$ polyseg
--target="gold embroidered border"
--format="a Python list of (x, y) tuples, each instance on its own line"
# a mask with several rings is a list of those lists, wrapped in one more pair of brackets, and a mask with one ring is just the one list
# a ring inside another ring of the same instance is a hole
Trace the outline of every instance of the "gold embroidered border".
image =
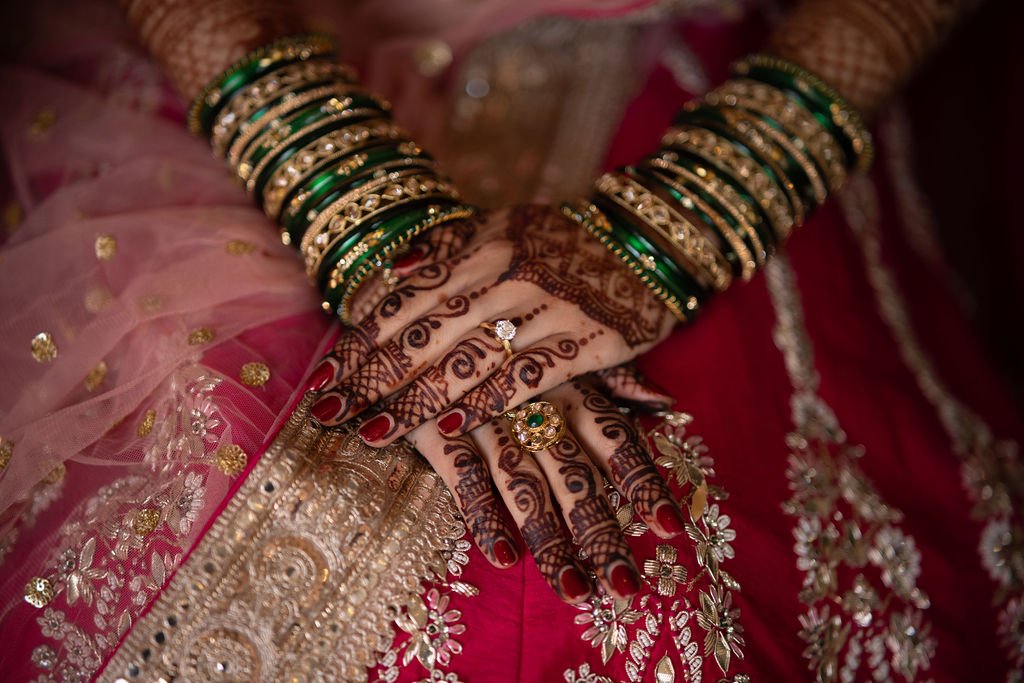
[(330, 670), (334, 680), (365, 681), (378, 653), (389, 649), (393, 639), (392, 622), (421, 592), (421, 582), (443, 578), (447, 572), (444, 553), (451, 553), (463, 532), (449, 493), (427, 464), (406, 446), (373, 450), (350, 432), (325, 432), (309, 423), (309, 398), (303, 401), (220, 516), (109, 663), (98, 680), (279, 680), (285, 677), (311, 681)]

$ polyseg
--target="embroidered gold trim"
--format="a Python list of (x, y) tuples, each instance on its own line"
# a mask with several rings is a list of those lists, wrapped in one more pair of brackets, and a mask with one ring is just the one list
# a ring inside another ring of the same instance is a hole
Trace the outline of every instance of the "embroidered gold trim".
[(309, 423), (309, 397), (303, 401), (241, 487), (146, 616), (138, 622), (98, 680), (102, 681), (167, 679), (206, 680), (227, 676), (246, 680), (313, 679), (330, 670), (335, 680), (366, 681), (367, 670), (392, 643), (394, 619), (418, 599), (421, 581), (439, 580), (447, 574), (447, 561), (463, 531), (449, 493), (427, 464), (406, 446), (372, 450), (351, 433), (325, 432)]

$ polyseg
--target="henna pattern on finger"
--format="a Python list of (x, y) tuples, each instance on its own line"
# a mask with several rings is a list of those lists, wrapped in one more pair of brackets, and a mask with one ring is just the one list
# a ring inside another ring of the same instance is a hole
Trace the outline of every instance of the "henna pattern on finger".
[(525, 464), (524, 460), (530, 456), (520, 449), (504, 427), (493, 420), (491, 426), (497, 432), (498, 467), (509, 478), (505, 485), (519, 514), (524, 520), (520, 527), (523, 538), (538, 567), (553, 589), (562, 599), (573, 602), (577, 601), (590, 593), (590, 588), (575, 559), (572, 547), (562, 530), (560, 522), (554, 511), (549, 489), (536, 462), (532, 467)]
[(657, 340), (664, 329), (668, 311), (636, 276), (627, 270), (615, 256), (571, 221), (543, 206), (529, 205), (514, 208), (509, 213), (506, 236), (515, 246), (513, 258), (499, 281), (527, 281), (539, 287), (552, 296), (575, 305), (592, 320), (619, 333), (631, 349)]
[(483, 460), (473, 447), (463, 439), (446, 442), (443, 453), (451, 459), (455, 470), (454, 492), (464, 519), (478, 547), (491, 561), (503, 566), (511, 566), (519, 558), (515, 552), (510, 531), (502, 515), (493, 491), (489, 472)]
[(575, 438), (564, 438), (547, 451), (548, 456), (559, 464), (558, 472), (574, 501), (566, 516), (569, 527), (579, 546), (586, 552), (598, 575), (611, 584), (615, 591), (624, 597), (635, 593), (639, 584), (630, 551), (599, 480), (599, 474)]
[(675, 510), (671, 492), (658, 470), (640, 435), (632, 423), (611, 401), (584, 382), (576, 381), (572, 385), (583, 397), (583, 409), (593, 414), (595, 423), (599, 427), (601, 435), (612, 445), (608, 466), (613, 485), (626, 496), (640, 516), (647, 521), (655, 520), (660, 528), (673, 536), (683, 530), (683, 522)]

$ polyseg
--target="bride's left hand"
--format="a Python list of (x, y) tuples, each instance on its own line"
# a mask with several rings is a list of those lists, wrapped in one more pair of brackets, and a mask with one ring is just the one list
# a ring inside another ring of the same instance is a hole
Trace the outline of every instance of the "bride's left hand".
[[(401, 262), (400, 283), (349, 329), (313, 374), (310, 388), (322, 391), (311, 412), (325, 427), (343, 424), (373, 405), (380, 410), (358, 427), (362, 439), (371, 446), (385, 446), (433, 418), (444, 436), (464, 435), (503, 413), (576, 376), (619, 365), (647, 350), (667, 335), (676, 319), (654, 295), (615, 255), (552, 206), (521, 206), (477, 217), (468, 232), (465, 225), (438, 228), (460, 233), (453, 255), (431, 253), (430, 241)], [(480, 325), (508, 319), (517, 327), (510, 357), (493, 332)], [(409, 265), (419, 253), (425, 256), (419, 265)], [(443, 243), (444, 232), (428, 236)]]

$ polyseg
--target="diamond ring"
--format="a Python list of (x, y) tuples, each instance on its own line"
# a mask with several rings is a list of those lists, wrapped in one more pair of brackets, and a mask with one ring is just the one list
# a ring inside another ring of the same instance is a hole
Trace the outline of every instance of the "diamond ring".
[(485, 322), (480, 324), (479, 327), (490, 331), (504, 348), (508, 357), (512, 357), (513, 353), (510, 341), (516, 337), (517, 328), (510, 320), (502, 319), (495, 322)]

